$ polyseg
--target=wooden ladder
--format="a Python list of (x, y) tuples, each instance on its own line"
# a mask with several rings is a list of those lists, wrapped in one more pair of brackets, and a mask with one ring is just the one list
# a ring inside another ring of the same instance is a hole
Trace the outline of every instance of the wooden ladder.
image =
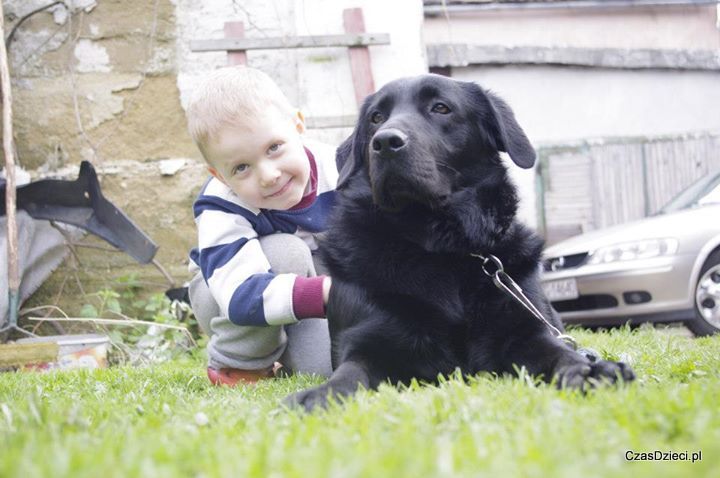
[[(237, 21), (224, 23), (224, 39), (196, 40), (190, 42), (191, 52), (227, 51), (227, 65), (247, 65), (247, 50), (347, 47), (356, 101), (358, 108), (366, 96), (375, 92), (375, 88), (368, 45), (390, 45), (390, 35), (385, 33), (376, 34), (366, 33), (363, 14), (361, 7), (343, 10), (344, 34), (332, 35), (256, 38), (244, 38), (245, 27), (243, 22)], [(355, 121), (355, 116), (337, 116), (308, 118), (308, 128), (352, 127)]]

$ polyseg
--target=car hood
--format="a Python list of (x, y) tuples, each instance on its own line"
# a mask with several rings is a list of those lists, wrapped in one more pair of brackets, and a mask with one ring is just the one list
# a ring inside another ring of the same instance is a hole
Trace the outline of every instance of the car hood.
[(547, 248), (544, 253), (545, 257), (556, 257), (588, 252), (592, 252), (600, 247), (626, 242), (645, 239), (674, 237), (680, 238), (689, 234), (697, 234), (699, 229), (710, 228), (720, 232), (720, 205), (707, 205), (707, 206), (683, 210), (674, 213), (658, 215), (627, 223), (585, 233), (560, 242)]

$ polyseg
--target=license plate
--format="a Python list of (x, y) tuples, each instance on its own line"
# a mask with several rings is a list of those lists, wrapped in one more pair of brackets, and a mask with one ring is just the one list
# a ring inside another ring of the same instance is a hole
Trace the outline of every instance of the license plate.
[(547, 298), (551, 301), (558, 301), (575, 299), (579, 297), (576, 280), (573, 278), (560, 280), (543, 283), (543, 288)]

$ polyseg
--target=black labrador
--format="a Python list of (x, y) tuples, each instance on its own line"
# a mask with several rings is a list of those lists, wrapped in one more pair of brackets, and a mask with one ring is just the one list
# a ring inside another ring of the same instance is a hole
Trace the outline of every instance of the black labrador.
[(543, 293), (538, 278), (543, 241), (516, 219), (517, 197), (498, 152), (507, 152), (516, 165), (529, 169), (535, 163), (535, 152), (505, 101), (474, 83), (457, 81), (433, 74), (393, 81), (364, 101), (354, 133), (338, 150), (337, 160), (340, 170), (337, 205), (320, 251), (334, 281), (327, 310), (332, 344), (334, 373), (326, 384), (289, 396), (285, 403), (307, 409), (326, 405), (329, 396), (348, 396), (361, 386), (372, 390), (382, 382), (405, 383), (414, 378), (430, 382), (459, 368), (466, 375), (480, 372), (513, 373), (520, 367), (549, 381), (556, 379), (559, 386), (582, 389), (599, 381), (634, 380), (633, 371), (623, 363), (589, 359), (556, 337), (557, 333), (497, 287), (483, 270), (483, 262), (471, 254), (495, 255), (538, 310), (561, 332), (562, 326)]

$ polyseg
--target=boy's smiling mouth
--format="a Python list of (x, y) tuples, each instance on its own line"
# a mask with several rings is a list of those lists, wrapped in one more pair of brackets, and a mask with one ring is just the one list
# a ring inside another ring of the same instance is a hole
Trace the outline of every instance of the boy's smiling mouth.
[(265, 198), (270, 198), (277, 197), (281, 195), (287, 191), (290, 187), (291, 184), (294, 179), (294, 175), (288, 179), (288, 180), (280, 189), (273, 193), (265, 196)]

